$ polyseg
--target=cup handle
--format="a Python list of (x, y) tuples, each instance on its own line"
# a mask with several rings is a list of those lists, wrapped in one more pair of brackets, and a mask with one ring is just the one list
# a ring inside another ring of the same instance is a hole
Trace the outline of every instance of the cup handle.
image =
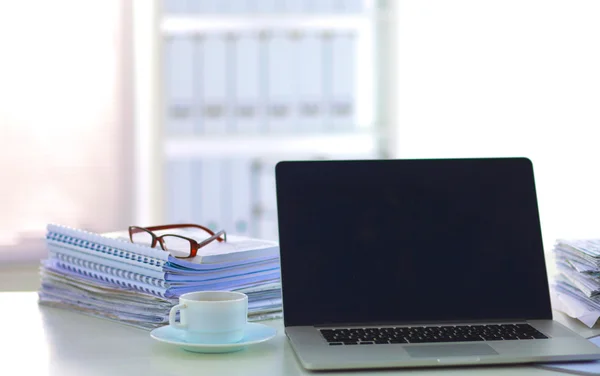
[(182, 317), (180, 314), (180, 320), (178, 323), (176, 320), (176, 315), (177, 311), (180, 311), (188, 307), (187, 306), (186, 304), (177, 304), (171, 308), (169, 315), (169, 325), (176, 328), (183, 329), (187, 327), (186, 323), (182, 321)]

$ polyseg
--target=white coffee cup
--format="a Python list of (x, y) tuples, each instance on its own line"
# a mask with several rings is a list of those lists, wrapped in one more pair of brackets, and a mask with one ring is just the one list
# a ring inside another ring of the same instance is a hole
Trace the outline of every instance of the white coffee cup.
[[(247, 322), (248, 298), (246, 294), (238, 292), (222, 291), (203, 291), (187, 293), (180, 296), (179, 303), (170, 310), (169, 323), (172, 327), (182, 329), (185, 340), (207, 344), (224, 344), (238, 342), (242, 340)], [(176, 312), (180, 311), (180, 321), (176, 321)]]

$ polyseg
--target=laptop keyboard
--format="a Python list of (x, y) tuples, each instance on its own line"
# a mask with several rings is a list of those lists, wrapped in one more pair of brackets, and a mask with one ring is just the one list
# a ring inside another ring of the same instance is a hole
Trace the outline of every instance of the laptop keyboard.
[(470, 325), (448, 326), (398, 327), (364, 328), (330, 329), (320, 329), (321, 334), (330, 345), (361, 345), (384, 344), (419, 343), (448, 342), (493, 341), (544, 339), (549, 338), (528, 324), (498, 324), (496, 325)]

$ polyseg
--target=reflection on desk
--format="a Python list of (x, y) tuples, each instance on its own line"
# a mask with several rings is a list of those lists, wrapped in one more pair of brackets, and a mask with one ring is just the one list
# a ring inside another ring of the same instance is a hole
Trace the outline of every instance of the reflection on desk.
[[(77, 313), (37, 305), (37, 293), (0, 293), (0, 321), (1, 325), (0, 350), (3, 371), (15, 371), (19, 374), (52, 375), (109, 375), (113, 376), (138, 374), (147, 376), (154, 375), (180, 375), (184, 374), (219, 375), (315, 375), (302, 369), (286, 339), (281, 320), (266, 321), (265, 324), (276, 328), (279, 332), (274, 339), (248, 348), (239, 352), (227, 354), (197, 354), (184, 351), (176, 347), (157, 342), (150, 338), (149, 332)], [(481, 367), (409, 370), (413, 375), (548, 375), (556, 373), (531, 366), (497, 366), (493, 367)], [(585, 336), (599, 335), (600, 329), (589, 329), (579, 323), (558, 313), (554, 318)], [(406, 369), (363, 372), (336, 372), (335, 375), (369, 375), (406, 374)]]

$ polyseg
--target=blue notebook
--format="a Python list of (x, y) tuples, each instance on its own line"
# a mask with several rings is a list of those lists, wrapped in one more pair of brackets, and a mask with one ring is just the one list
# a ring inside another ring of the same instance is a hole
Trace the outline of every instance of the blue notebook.
[[(280, 278), (278, 254), (279, 249), (277, 243), (244, 237), (228, 236), (227, 250), (210, 250), (188, 261), (172, 257), (165, 251), (131, 243), (115, 235), (107, 236), (59, 225), (49, 224), (46, 238), (50, 258), (45, 266), (62, 273), (90, 277), (120, 286), (131, 288), (163, 297), (175, 297), (190, 291), (232, 289), (255, 286), (267, 283), (278, 283)], [(251, 248), (251, 243), (257, 247)]]
[(264, 257), (279, 257), (279, 247), (278, 242), (233, 235), (228, 235), (227, 242), (220, 243), (216, 242), (211, 243), (201, 248), (196, 257), (188, 259), (181, 259), (173, 257), (163, 250), (129, 242), (127, 232), (115, 232), (99, 234), (50, 223), (47, 227), (47, 240), (56, 240), (86, 246), (96, 246), (94, 250), (104, 254), (123, 258), (129, 263), (133, 264), (141, 262), (149, 267), (161, 267), (166, 263), (192, 269), (206, 269), (200, 264), (207, 264), (234, 265), (243, 261)]

